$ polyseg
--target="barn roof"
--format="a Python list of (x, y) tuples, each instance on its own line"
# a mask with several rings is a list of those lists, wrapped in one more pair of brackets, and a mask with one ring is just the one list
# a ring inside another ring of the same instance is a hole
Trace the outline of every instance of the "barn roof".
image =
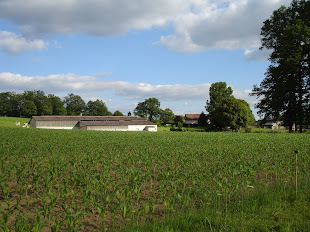
[(71, 120), (80, 121), (118, 121), (122, 120), (127, 121), (146, 120), (147, 119), (140, 118), (133, 116), (32, 116), (33, 119), (37, 121), (73, 121)]
[(111, 126), (130, 125), (156, 125), (156, 124), (147, 120), (148, 119), (132, 116), (34, 116), (31, 118), (37, 121), (76, 121), (80, 122), (80, 124), (87, 126)]
[[(201, 114), (185, 114), (185, 119), (190, 120), (198, 120)], [(205, 114), (206, 117), (208, 114)]]

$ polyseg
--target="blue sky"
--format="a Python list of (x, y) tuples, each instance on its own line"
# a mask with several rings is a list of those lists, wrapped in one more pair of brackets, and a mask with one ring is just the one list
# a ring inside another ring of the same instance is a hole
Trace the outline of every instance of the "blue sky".
[(209, 96), (209, 87), (213, 82), (224, 81), (233, 88), (235, 97), (247, 100), (255, 113), (254, 105), (258, 99), (248, 96), (254, 84), (259, 84), (264, 78), (264, 74), (268, 65), (268, 51), (259, 51), (260, 41), (260, 29), (266, 19), (270, 17), (271, 13), (282, 5), (289, 5), (289, 0), (172, 0), (168, 1), (160, 0), (147, 1), (135, 0), (130, 1), (122, 0), (40, 0), (0, 0), (0, 92), (9, 91), (22, 92), (26, 90), (43, 90), (46, 94), (51, 93), (63, 97), (70, 93), (81, 95), (85, 101), (99, 99), (105, 101), (110, 111), (119, 110), (124, 113), (132, 112), (137, 103), (151, 97), (159, 98), (162, 108), (170, 107), (176, 114), (201, 113)]

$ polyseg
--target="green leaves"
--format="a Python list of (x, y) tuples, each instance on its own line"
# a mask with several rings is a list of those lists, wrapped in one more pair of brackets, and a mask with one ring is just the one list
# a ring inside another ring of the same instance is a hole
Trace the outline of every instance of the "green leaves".
[(259, 109), (259, 113), (266, 118), (276, 119), (282, 117), (283, 121), (289, 126), (290, 133), (293, 129), (293, 124), (298, 123), (300, 131), (302, 133), (302, 126), (306, 124), (310, 117), (309, 111), (310, 107), (310, 81), (309, 83), (310, 73), (309, 69), (310, 67), (309, 53), (310, 43), (310, 2), (305, 0), (293, 0), (289, 7), (282, 6), (271, 15), (270, 19), (266, 20), (261, 30), (262, 40), (262, 47), (272, 51), (269, 58), (271, 64), (267, 70), (265, 78), (261, 83), (259, 87), (255, 85), (252, 94), (261, 100), (255, 107)]
[(159, 133), (155, 134), (128, 132), (67, 131), (53, 130), (22, 130), (18, 128), (1, 128), (0, 133), (0, 199), (4, 199), (1, 204), (0, 215), (0, 230), (15, 230), (14, 222), (18, 230), (67, 231), (112, 229), (117, 230), (123, 225), (156, 219), (156, 217), (189, 209), (195, 210), (205, 206), (220, 207), (234, 200), (242, 200), (243, 194), (261, 189), (267, 185), (295, 180), (295, 156), (294, 151), (298, 150), (298, 178), (309, 178), (310, 148), (309, 139), (307, 135), (293, 134), (192, 133)]

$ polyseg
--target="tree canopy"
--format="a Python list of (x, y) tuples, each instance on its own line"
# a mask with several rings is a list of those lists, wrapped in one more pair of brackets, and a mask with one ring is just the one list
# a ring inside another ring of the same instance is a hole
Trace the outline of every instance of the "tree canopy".
[(161, 111), (160, 116), (160, 120), (164, 123), (168, 123), (166, 122), (173, 121), (175, 117), (175, 116), (173, 112), (170, 108), (166, 108), (166, 109)]
[(24, 91), (23, 93), (5, 92), (0, 93), (0, 116), (19, 117), (26, 117), (46, 115), (79, 115), (82, 113), (86, 115), (103, 116), (108, 115), (113, 115), (108, 110), (104, 102), (98, 99), (95, 101), (89, 101), (86, 108), (84, 101), (81, 96), (73, 94), (69, 94), (63, 100), (59, 97), (53, 94), (49, 94), (46, 96), (44, 92), (39, 90), (33, 91)]
[(134, 115), (142, 117), (147, 118), (151, 121), (158, 119), (159, 119), (161, 111), (160, 107), (160, 103), (158, 99), (154, 98), (148, 98), (143, 102), (139, 102), (134, 110)]
[(113, 114), (113, 116), (124, 116), (123, 113), (118, 110), (116, 110)]
[(90, 116), (111, 116), (112, 114), (112, 113), (108, 111), (108, 109), (105, 104), (102, 100), (97, 99), (96, 101), (92, 101), (90, 100), (87, 104), (87, 110), (86, 114)]
[(302, 126), (309, 116), (310, 80), (309, 81), (310, 70), (310, 1), (306, 0), (293, 0), (289, 7), (282, 6), (278, 10), (274, 11), (270, 18), (265, 21), (261, 31), (262, 40), (262, 45), (261, 49), (267, 49), (272, 51), (269, 59), (271, 63), (267, 70), (265, 78), (259, 86), (254, 86), (252, 95), (257, 96), (260, 100), (256, 107), (260, 110), (257, 112), (266, 118), (283, 118), (286, 125), (288, 125), (291, 133), (294, 124), (299, 124), (300, 132), (302, 132)]
[(78, 95), (76, 95), (72, 93), (68, 94), (64, 99), (64, 100), (66, 107), (67, 111), (67, 115), (77, 116), (84, 112), (86, 108), (86, 106), (84, 100)]
[(232, 96), (233, 90), (224, 82), (218, 82), (212, 84), (209, 91), (210, 97), (210, 101), (207, 101), (206, 109), (209, 113), (207, 118), (210, 120), (211, 126), (218, 130), (223, 130), (229, 128), (232, 130), (238, 130), (242, 127), (246, 127), (254, 123), (255, 121), (252, 111), (250, 109), (249, 105), (246, 101), (234, 98), (233, 94)]

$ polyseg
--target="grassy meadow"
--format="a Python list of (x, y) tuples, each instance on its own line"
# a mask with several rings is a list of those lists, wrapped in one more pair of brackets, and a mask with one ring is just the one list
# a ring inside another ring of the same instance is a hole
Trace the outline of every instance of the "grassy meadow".
[(141, 132), (109, 132), (74, 130), (50, 130), (16, 127), (14, 123), (18, 119), (12, 119), (13, 126), (7, 122), (1, 122), (4, 118), (0, 118), (0, 231), (310, 231), (310, 134), (230, 133), (185, 133), (163, 132), (159, 133)]
[[(30, 119), (28, 118), (11, 117), (0, 117), (0, 127), (23, 127), (21, 126), (25, 123), (29, 123)], [(20, 122), (20, 125), (18, 126), (15, 125), (16, 122)]]

